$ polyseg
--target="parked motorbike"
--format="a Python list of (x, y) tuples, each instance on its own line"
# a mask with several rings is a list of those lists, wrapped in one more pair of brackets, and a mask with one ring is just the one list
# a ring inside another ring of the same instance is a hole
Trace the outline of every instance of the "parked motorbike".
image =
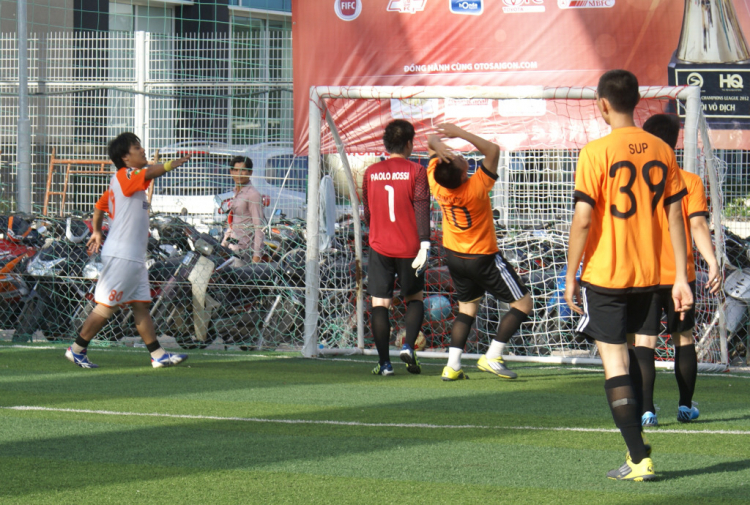
[(300, 344), (304, 319), (304, 289), (293, 289), (304, 286), (305, 266), (305, 252), (300, 248), (288, 252), (276, 263), (251, 263), (240, 267), (220, 266), (214, 274), (208, 293), (210, 300), (214, 303), (207, 337), (212, 341), (220, 337), (226, 343), (239, 344), (241, 350), (261, 349), (269, 345), (276, 346), (286, 344), (291, 346)]
[(300, 249), (287, 250), (298, 238), (298, 222), (274, 222), (272, 232), (275, 237), (275, 247), (271, 254), (283, 253), (277, 262), (245, 263), (208, 234), (201, 234), (193, 227), (177, 218), (160, 216), (151, 220), (161, 247), (173, 256), (156, 262), (150, 268), (154, 300), (152, 315), (159, 330), (172, 335), (183, 348), (203, 348), (219, 338), (227, 343), (240, 345), (243, 350), (263, 347), (269, 343), (291, 343), (289, 335), (300, 334), (304, 314), (303, 291), (292, 291), (293, 286), (302, 286), (304, 277), (304, 251)]
[(44, 241), (37, 230), (31, 228), (31, 220), (19, 215), (0, 217), (0, 329), (5, 330), (16, 329), (13, 336), (13, 341), (24, 341), (32, 339), (30, 334), (18, 330), (18, 323), (23, 314), (26, 301), (30, 289), (23, 277), (23, 273), (30, 258), (34, 256)]
[[(31, 290), (27, 298), (22, 317), (18, 324), (19, 331), (23, 334), (41, 330), (49, 341), (70, 340), (77, 336), (86, 319), (95, 306), (94, 295), (96, 284), (102, 265), (99, 255), (89, 256), (86, 247), (86, 243), (91, 233), (91, 227), (80, 217), (67, 217), (64, 234), (55, 238), (44, 246), (27, 265), (26, 274)], [(122, 325), (123, 312), (118, 312), (97, 335), (97, 339), (115, 341), (120, 340), (124, 335)]]

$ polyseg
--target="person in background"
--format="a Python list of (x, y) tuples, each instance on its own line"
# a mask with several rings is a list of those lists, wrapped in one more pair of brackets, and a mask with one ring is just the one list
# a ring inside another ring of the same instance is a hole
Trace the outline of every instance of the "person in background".
[[(700, 412), (692, 403), (697, 375), (697, 358), (693, 333), (695, 322), (695, 306), (690, 307), (682, 320), (670, 296), (675, 275), (674, 254), (670, 240), (668, 227), (664, 224), (663, 229), (661, 264), (661, 277), (659, 289), (654, 294), (647, 324), (636, 337), (634, 352), (642, 377), (641, 422), (643, 426), (657, 426), (658, 422), (653, 399), (655, 380), (654, 350), (661, 330), (662, 310), (667, 314), (667, 331), (671, 336), (674, 347), (674, 369), (680, 395), (676, 420), (685, 423), (698, 418)], [(707, 220), (709, 216), (704, 187), (699, 175), (679, 170), (687, 188), (687, 194), (681, 202), (687, 245), (687, 265), (688, 279), (694, 298), (696, 294), (696, 276), (692, 244), (693, 238), (709, 269), (706, 287), (712, 293), (717, 293), (721, 286), (718, 263), (714, 252)], [(676, 115), (656, 114), (648, 119), (642, 127), (645, 131), (663, 140), (674, 150), (676, 146), (680, 129), (680, 120)]]
[(235, 193), (231, 203), (227, 221), (229, 226), (221, 244), (245, 256), (251, 257), (253, 262), (260, 262), (262, 258), (262, 249), (264, 241), (264, 234), (263, 227), (264, 221), (262, 196), (251, 182), (253, 164), (251, 159), (243, 156), (237, 156), (230, 162), (230, 172), (235, 184)]

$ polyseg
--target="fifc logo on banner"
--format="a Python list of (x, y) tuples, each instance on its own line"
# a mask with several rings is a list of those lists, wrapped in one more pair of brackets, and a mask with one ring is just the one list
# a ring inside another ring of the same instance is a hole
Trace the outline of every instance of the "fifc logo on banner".
[(450, 11), (456, 14), (477, 15), (481, 15), (483, 12), (483, 0), (449, 0), (450, 7)]
[(393, 12), (409, 13), (413, 14), (419, 11), (423, 11), (425, 7), (427, 0), (390, 0), (390, 1), (386, 11)]
[(558, 0), (558, 7), (561, 9), (592, 8), (610, 8), (615, 6), (615, 0)]
[(345, 21), (351, 21), (355, 19), (360, 15), (362, 8), (362, 0), (335, 0), (334, 7), (336, 13), (339, 18)]
[(503, 0), (504, 5), (503, 10), (504, 13), (517, 13), (540, 12), (545, 12), (544, 0)]

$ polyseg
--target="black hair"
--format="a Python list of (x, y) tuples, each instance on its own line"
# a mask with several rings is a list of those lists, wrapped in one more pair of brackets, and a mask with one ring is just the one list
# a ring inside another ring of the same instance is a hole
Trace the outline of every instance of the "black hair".
[(455, 165), (454, 160), (447, 163), (439, 160), (435, 168), (434, 175), (435, 181), (441, 186), (448, 189), (455, 189), (461, 186), (463, 178), (463, 170)]
[(391, 154), (404, 154), (407, 148), (407, 144), (414, 139), (415, 133), (413, 126), (409, 121), (398, 119), (391, 122), (386, 126), (383, 137), (383, 140), (386, 151)]
[(676, 115), (668, 114), (655, 114), (648, 119), (643, 125), (643, 130), (659, 138), (669, 145), (674, 150), (676, 146), (679, 135), (680, 127), (680, 120)]
[(248, 157), (242, 156), (236, 156), (231, 160), (230, 165), (230, 167), (234, 167), (235, 165), (239, 163), (243, 163), (246, 170), (251, 170), (253, 169), (253, 164), (252, 160)]
[(111, 141), (108, 143), (108, 152), (111, 160), (118, 169), (127, 167), (122, 158), (122, 157), (128, 154), (132, 146), (141, 143), (140, 137), (131, 132), (123, 132)]
[(621, 113), (632, 113), (638, 103), (640, 98), (638, 81), (635, 75), (626, 70), (610, 70), (601, 76), (598, 83), (597, 92), (599, 98), (606, 98), (609, 102), (614, 111)]

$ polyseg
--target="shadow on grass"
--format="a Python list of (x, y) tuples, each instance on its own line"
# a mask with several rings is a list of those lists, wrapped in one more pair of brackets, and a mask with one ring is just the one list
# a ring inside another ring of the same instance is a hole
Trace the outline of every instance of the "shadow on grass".
[[(0, 444), (0, 454), (4, 457), (37, 458), (55, 464), (66, 461), (81, 463), (128, 465), (181, 468), (187, 476), (201, 470), (234, 470), (291, 471), (303, 473), (315, 473), (328, 466), (341, 465), (339, 459), (360, 461), (375, 458), (381, 470), (384, 456), (375, 456), (374, 453), (397, 454), (406, 451), (420, 453), (419, 446), (432, 444), (433, 440), (382, 436), (336, 437), (325, 429), (310, 434), (310, 426), (300, 425), (289, 426), (285, 435), (232, 429), (230, 421), (203, 421), (159, 426), (137, 427), (133, 429), (92, 432), (86, 422), (71, 428), (71, 423), (55, 425), (53, 420), (48, 420), (47, 432), (56, 432), (54, 436), (43, 437)], [(18, 497), (39, 491), (33, 481), (5, 483), (0, 490), (0, 497)], [(143, 479), (143, 475), (135, 476), (124, 466), (122, 474), (110, 481), (125, 483), (138, 479)], [(81, 485), (77, 479), (55, 483), (58, 490), (73, 489)], [(398, 478), (396, 467), (389, 478)], [(73, 428), (76, 432), (67, 434)]]
[(683, 470), (662, 472), (658, 472), (659, 479), (669, 479), (714, 474), (722, 474), (730, 472), (740, 472), (744, 470), (750, 469), (750, 459), (746, 459), (736, 461), (719, 463), (708, 467), (688, 470)]

